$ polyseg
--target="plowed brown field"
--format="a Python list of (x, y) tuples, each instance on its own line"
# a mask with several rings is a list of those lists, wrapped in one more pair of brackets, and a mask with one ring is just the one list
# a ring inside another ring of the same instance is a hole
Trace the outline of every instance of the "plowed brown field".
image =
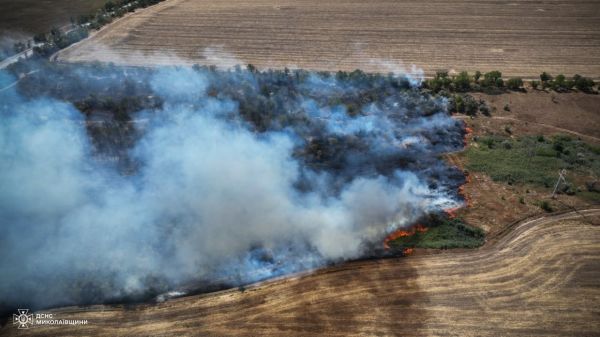
[(131, 336), (245, 335), (250, 336), (297, 335), (309, 336), (388, 335), (415, 336), (599, 336), (600, 330), (600, 208), (549, 216), (521, 222), (494, 237), (481, 249), (458, 252), (446, 251), (438, 254), (396, 259), (361, 261), (323, 269), (307, 275), (271, 281), (249, 287), (243, 293), (236, 289), (211, 294), (181, 298), (154, 305), (122, 306), (97, 306), (87, 309), (67, 308), (52, 311), (55, 319), (88, 319), (87, 326), (51, 327), (36, 327), (21, 331), (12, 326), (4, 326), (0, 334), (45, 336), (66, 335)]
[(388, 71), (400, 65), (421, 67), (429, 74), (441, 69), (476, 70), (487, 71), (497, 69), (509, 76), (537, 77), (542, 71), (600, 77), (600, 0), (511, 1), (467, 0), (415, 1), (378, 0), (372, 1), (342, 0), (327, 1), (309, 0), (237, 0), (219, 1), (197, 0), (168, 0), (161, 4), (134, 14), (107, 27), (92, 38), (61, 53), (60, 59), (70, 61), (101, 61), (141, 65), (168, 63), (232, 64), (237, 63), (251, 63), (260, 67), (297, 67), (322, 70), (352, 70), (358, 68), (368, 71)]

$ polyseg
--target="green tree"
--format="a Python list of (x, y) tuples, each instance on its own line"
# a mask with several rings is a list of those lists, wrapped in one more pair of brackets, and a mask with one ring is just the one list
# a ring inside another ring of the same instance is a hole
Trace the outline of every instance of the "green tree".
[(484, 74), (484, 79), (482, 85), (484, 86), (491, 87), (495, 86), (497, 87), (501, 87), (503, 86), (502, 73), (499, 71), (492, 71)]
[(543, 84), (545, 84), (550, 81), (552, 80), (552, 76), (547, 73), (548, 72), (544, 72), (540, 75), (540, 79)]
[(470, 85), (470, 78), (469, 74), (465, 71), (464, 71), (455, 77), (453, 82), (455, 87), (457, 91), (466, 91), (470, 90), (471, 86)]
[(575, 88), (584, 92), (592, 92), (594, 87), (595, 83), (592, 79), (584, 77), (578, 74), (576, 74), (573, 78)]

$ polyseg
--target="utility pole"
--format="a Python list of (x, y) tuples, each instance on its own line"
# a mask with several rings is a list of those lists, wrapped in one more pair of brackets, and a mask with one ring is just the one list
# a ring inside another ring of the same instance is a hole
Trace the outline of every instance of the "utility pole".
[(563, 169), (559, 171), (559, 177), (554, 188), (554, 190), (552, 194), (552, 199), (554, 199), (559, 186), (561, 183), (562, 182), (563, 184), (567, 184), (565, 177), (566, 173), (567, 173), (566, 169)]

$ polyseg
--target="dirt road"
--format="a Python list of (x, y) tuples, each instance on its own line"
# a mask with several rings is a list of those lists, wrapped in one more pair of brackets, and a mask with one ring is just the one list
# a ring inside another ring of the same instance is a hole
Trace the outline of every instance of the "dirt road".
[(0, 333), (8, 335), (52, 336), (56, 334), (118, 336), (176, 335), (180, 336), (203, 335), (233, 336), (318, 335), (338, 336), (361, 335), (443, 336), (597, 336), (600, 328), (600, 208), (532, 219), (516, 224), (478, 250), (446, 251), (431, 255), (418, 255), (407, 258), (351, 262), (317, 271), (311, 274), (266, 282), (249, 287), (243, 292), (236, 289), (210, 294), (180, 298), (155, 305), (124, 306), (96, 306), (88, 309), (66, 308), (52, 311), (55, 318), (88, 319), (89, 325), (73, 327), (36, 327), (22, 332), (11, 326), (5, 326)]

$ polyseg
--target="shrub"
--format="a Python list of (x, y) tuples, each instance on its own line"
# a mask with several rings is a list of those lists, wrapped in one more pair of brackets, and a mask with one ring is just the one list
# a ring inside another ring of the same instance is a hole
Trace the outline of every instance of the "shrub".
[(454, 95), (453, 98), (453, 103), (454, 111), (462, 113), (464, 112), (464, 103), (461, 95)]
[(433, 91), (437, 93), (443, 89), (449, 89), (450, 85), (452, 81), (448, 76), (448, 72), (446, 71), (438, 71), (433, 79), (426, 81), (426, 86)]
[(566, 77), (564, 75), (560, 74), (556, 76), (556, 78), (550, 83), (550, 87), (555, 91), (560, 92), (565, 92), (569, 90), (573, 87), (574, 83), (571, 81), (567, 81)]
[(521, 90), (523, 85), (523, 80), (520, 78), (510, 78), (507, 82), (507, 88), (511, 90)]
[(491, 115), (489, 106), (487, 105), (485, 101), (481, 100), (480, 99), (479, 106), (479, 110), (482, 114), (486, 116), (490, 116)]
[(498, 71), (490, 71), (492, 72), (485, 73), (484, 76), (484, 81), (483, 79), (482, 84), (483, 86), (492, 87), (501, 87), (503, 86), (502, 73)]
[(467, 91), (471, 88), (470, 85), (470, 78), (467, 72), (463, 70), (459, 75), (455, 77), (453, 81), (455, 89), (458, 91)]
[(464, 111), (467, 115), (473, 116), (476, 115), (476, 114), (479, 109), (479, 103), (470, 95), (466, 95), (463, 97)]
[(589, 78), (583, 77), (580, 75), (576, 74), (573, 78), (575, 88), (576, 88), (581, 91), (586, 92), (592, 92), (595, 84), (593, 80)]
[(548, 212), (552, 212), (553, 210), (553, 209), (549, 202), (544, 200), (540, 204), (540, 208), (545, 211)]
[(47, 39), (46, 34), (42, 33), (41, 33), (34, 35), (33, 39), (35, 43), (42, 43), (47, 42)]
[(545, 72), (543, 72), (540, 76), (540, 78), (541, 82), (545, 84), (546, 83), (552, 80), (552, 76)]

